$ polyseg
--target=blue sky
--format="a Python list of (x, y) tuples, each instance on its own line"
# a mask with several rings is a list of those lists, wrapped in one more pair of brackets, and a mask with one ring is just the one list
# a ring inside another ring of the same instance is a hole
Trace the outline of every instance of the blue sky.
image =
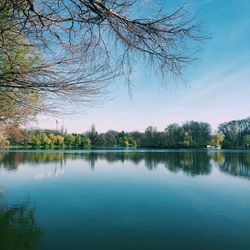
[[(133, 95), (131, 99), (126, 83), (114, 82), (111, 87), (110, 100), (101, 105), (90, 108), (78, 115), (61, 117), (59, 121), (67, 128), (68, 132), (82, 132), (88, 130), (92, 123), (96, 125), (97, 130), (101, 132), (110, 129), (130, 131), (136, 130), (143, 131), (147, 126), (152, 125), (162, 130), (169, 124), (174, 122), (181, 123), (190, 120), (210, 122), (214, 130), (219, 123), (229, 120), (247, 118), (250, 114), (250, 16), (250, 0), (189, 0), (188, 4), (193, 11), (198, 11), (198, 18), (204, 21), (203, 29), (210, 38), (202, 44), (203, 49), (199, 54), (199, 60), (188, 67), (183, 78), (178, 83), (170, 81), (163, 87), (158, 77), (145, 71), (142, 64), (132, 77), (133, 89)], [(40, 116), (38, 120), (38, 126), (44, 128), (56, 128), (55, 118)], [(162, 0), (164, 8), (173, 8), (184, 1)], [(146, 0), (147, 5), (154, 1)]]

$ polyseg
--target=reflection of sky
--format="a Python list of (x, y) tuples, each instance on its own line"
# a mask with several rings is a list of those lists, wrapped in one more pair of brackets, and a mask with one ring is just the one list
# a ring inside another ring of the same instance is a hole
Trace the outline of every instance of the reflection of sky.
[[(250, 0), (244, 0), (238, 1), (232, 0), (192, 0), (188, 3), (194, 11), (198, 10), (200, 18), (205, 21), (204, 28), (206, 32), (212, 39), (208, 40), (202, 45), (204, 48), (200, 55), (200, 60), (190, 67), (184, 78), (190, 81), (186, 84), (181, 83), (177, 86), (170, 82), (167, 88), (162, 88), (157, 78), (147, 72), (143, 65), (139, 66), (133, 78), (133, 83), (134, 87), (132, 100), (129, 99), (127, 87), (123, 84), (119, 83), (114, 83), (112, 87), (113, 94), (112, 95), (113, 99), (105, 104), (95, 108), (87, 110), (87, 114), (72, 118), (64, 117), (65, 125), (69, 131), (74, 131), (81, 132), (88, 129), (92, 123), (95, 123), (98, 131), (105, 131), (111, 128), (118, 130), (143, 130), (149, 125), (154, 125), (163, 130), (169, 123), (176, 122), (183, 122), (187, 120), (209, 121), (215, 129), (217, 124), (227, 120), (244, 118), (249, 116), (250, 98), (250, 86), (249, 82), (250, 76), (250, 65), (249, 61), (250, 53), (249, 47), (250, 41), (250, 31), (249, 33), (250, 21), (249, 17), (250, 9)], [(46, 120), (41, 118), (38, 126), (55, 128), (55, 119)], [(166, 8), (172, 8), (178, 3), (183, 1), (167, 0), (169, 1), (161, 1)], [(146, 1), (150, 5), (151, 0)]]
[[(169, 165), (165, 166), (164, 159), (157, 163), (157, 159), (152, 159), (152, 163), (149, 159), (149, 161), (153, 168), (149, 170), (144, 158), (141, 158), (140, 161), (135, 164), (132, 159), (126, 159), (122, 162), (121, 159), (114, 160), (110, 162), (106, 160), (104, 154), (104, 159), (94, 159), (94, 166), (88, 160), (88, 158), (82, 159), (68, 159), (61, 163), (60, 161), (34, 164), (30, 163), (21, 163), (16, 170), (9, 170), (2, 168), (0, 170), (0, 181), (2, 188), (6, 185), (18, 186), (22, 185), (26, 186), (35, 183), (45, 184), (46, 183), (62, 183), (74, 181), (89, 180), (93, 178), (93, 181), (98, 183), (100, 181), (128, 182), (134, 184), (145, 181), (154, 183), (157, 178), (157, 183), (164, 183), (175, 184), (176, 178), (180, 184), (183, 180), (185, 183), (187, 179), (192, 182), (205, 183), (209, 185), (215, 182), (217, 184), (230, 184), (234, 182), (244, 186), (244, 183), (249, 186), (249, 180), (242, 181), (240, 178), (235, 178), (229, 174), (222, 173), (219, 169), (218, 163), (211, 159), (209, 164), (202, 167), (210, 169), (208, 168), (211, 163), (211, 172), (194, 172), (195, 168), (195, 164), (190, 161), (185, 170), (182, 165), (183, 161), (179, 161), (180, 167)], [(190, 173), (196, 173), (193, 175)]]
[[(106, 158), (97, 158), (93, 169), (89, 161), (85, 159), (68, 159), (63, 163), (64, 174), (56, 177), (52, 174), (57, 166), (60, 167), (60, 162), (21, 163), (16, 170), (6, 170), (0, 167), (0, 185), (5, 188), (4, 199), (8, 204), (18, 204), (22, 201), (29, 201), (35, 208), (36, 221), (43, 230), (41, 241), (43, 249), (84, 249), (113, 249), (236, 249), (241, 244), (245, 243), (246, 248), (239, 249), (249, 249), (250, 210), (250, 180), (239, 178), (222, 173), (215, 162), (212, 162), (212, 171), (207, 175), (197, 175), (193, 177), (183, 171), (171, 172), (161, 163), (151, 170), (147, 168), (144, 159), (137, 164), (130, 160), (108, 162)], [(141, 244), (151, 244), (149, 248), (134, 247)], [(50, 178), (36, 178), (37, 174), (46, 176), (50, 172)], [(156, 247), (156, 244), (169, 244), (170, 247)], [(181, 243), (180, 247), (175, 248), (170, 246)], [(198, 248), (193, 247), (192, 242), (197, 243)], [(193, 157), (189, 163), (195, 162)], [(118, 244), (125, 244), (124, 248)]]
[[(0, 200), (0, 204), (17, 205), (25, 201), (35, 208), (35, 221), (42, 229), (40, 249), (107, 249), (111, 250), (144, 249), (218, 249), (222, 250), (249, 249), (250, 215), (250, 180), (246, 178), (239, 178), (221, 171), (218, 164), (226, 162), (233, 168), (250, 169), (250, 164), (247, 151), (199, 151), (185, 151), (184, 155), (169, 150), (165, 152), (147, 152), (137, 152), (137, 157), (132, 153), (107, 153), (70, 155), (51, 153), (26, 153), (26, 156), (12, 153), (2, 158), (0, 170), (0, 185), (4, 190), (3, 196)], [(63, 170), (62, 175), (56, 175), (55, 169), (59, 167)], [(194, 177), (190, 174), (197, 168), (198, 173)], [(185, 161), (186, 173), (181, 167)], [(15, 163), (16, 169), (11, 169), (11, 163)], [(17, 158), (10, 161), (11, 154)], [(204, 173), (203, 168), (210, 170)], [(38, 174), (45, 178), (37, 178)], [(94, 167), (91, 159), (95, 161)], [(37, 154), (42, 154), (40, 159)], [(65, 161), (59, 157), (65, 157)]]

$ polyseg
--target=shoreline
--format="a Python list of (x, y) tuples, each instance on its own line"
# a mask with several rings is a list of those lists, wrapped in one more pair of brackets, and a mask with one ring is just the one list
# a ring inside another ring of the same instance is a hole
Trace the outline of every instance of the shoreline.
[(31, 148), (17, 147), (19, 148), (14, 147), (10, 147), (8, 148), (0, 148), (0, 152), (165, 152), (169, 151), (170, 152), (191, 151), (217, 152), (234, 151), (250, 151), (250, 148), (226, 148), (218, 149), (196, 148), (134, 148), (130, 147), (124, 148), (120, 147), (106, 148), (92, 148), (88, 149), (70, 148), (56, 148), (52, 149), (48, 148)]

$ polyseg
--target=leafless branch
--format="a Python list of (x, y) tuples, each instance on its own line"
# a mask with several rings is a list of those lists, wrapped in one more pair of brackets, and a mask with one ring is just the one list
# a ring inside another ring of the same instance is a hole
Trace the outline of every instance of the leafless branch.
[[(176, 76), (181, 74), (185, 66), (193, 60), (193, 51), (192, 41), (199, 41), (203, 39), (199, 31), (199, 26), (196, 22), (195, 17), (190, 17), (185, 7), (181, 7), (172, 13), (151, 13), (151, 18), (138, 17), (134, 14), (141, 3), (137, 0), (6, 0), (2, 0), (0, 4), (0, 55), (12, 64), (16, 65), (6, 43), (12, 44), (11, 49), (22, 46), (27, 46), (42, 54), (42, 58), (25, 71), (25, 67), (18, 67), (10, 68), (6, 71), (0, 70), (0, 90), (13, 89), (27, 89), (38, 92), (49, 100), (57, 100), (62, 99), (66, 102), (71, 103), (75, 101), (81, 101), (85, 104), (97, 99), (114, 78), (123, 76), (127, 77), (133, 70), (134, 58), (143, 58), (150, 63), (157, 72), (161, 72), (163, 76), (169, 73)], [(24, 36), (26, 41), (17, 41), (18, 36)]]

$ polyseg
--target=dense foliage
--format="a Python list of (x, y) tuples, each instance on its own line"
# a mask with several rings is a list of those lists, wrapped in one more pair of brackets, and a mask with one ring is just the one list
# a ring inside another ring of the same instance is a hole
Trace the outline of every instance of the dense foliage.
[(218, 129), (219, 133), (221, 133), (224, 137), (223, 146), (226, 147), (240, 147), (244, 146), (249, 147), (250, 145), (250, 118), (246, 118), (248, 119), (236, 120), (235, 120), (221, 124)]
[(63, 131), (51, 130), (23, 130), (17, 127), (10, 127), (5, 140), (2, 144), (9, 146), (52, 149), (60, 148), (81, 149), (85, 149), (103, 147), (133, 147), (156, 148), (204, 148), (210, 145), (218, 148), (222, 147), (225, 148), (246, 147), (250, 147), (250, 119), (248, 119), (236, 121), (232, 121), (219, 125), (218, 132), (212, 134), (211, 126), (207, 123), (191, 121), (183, 124), (182, 125), (174, 124), (169, 125), (164, 131), (157, 131), (157, 128), (150, 126), (143, 132), (136, 131), (132, 132), (119, 132), (112, 130), (110, 130), (105, 133), (98, 133), (93, 124), (90, 130), (84, 133), (80, 134), (75, 133), (71, 134)]

